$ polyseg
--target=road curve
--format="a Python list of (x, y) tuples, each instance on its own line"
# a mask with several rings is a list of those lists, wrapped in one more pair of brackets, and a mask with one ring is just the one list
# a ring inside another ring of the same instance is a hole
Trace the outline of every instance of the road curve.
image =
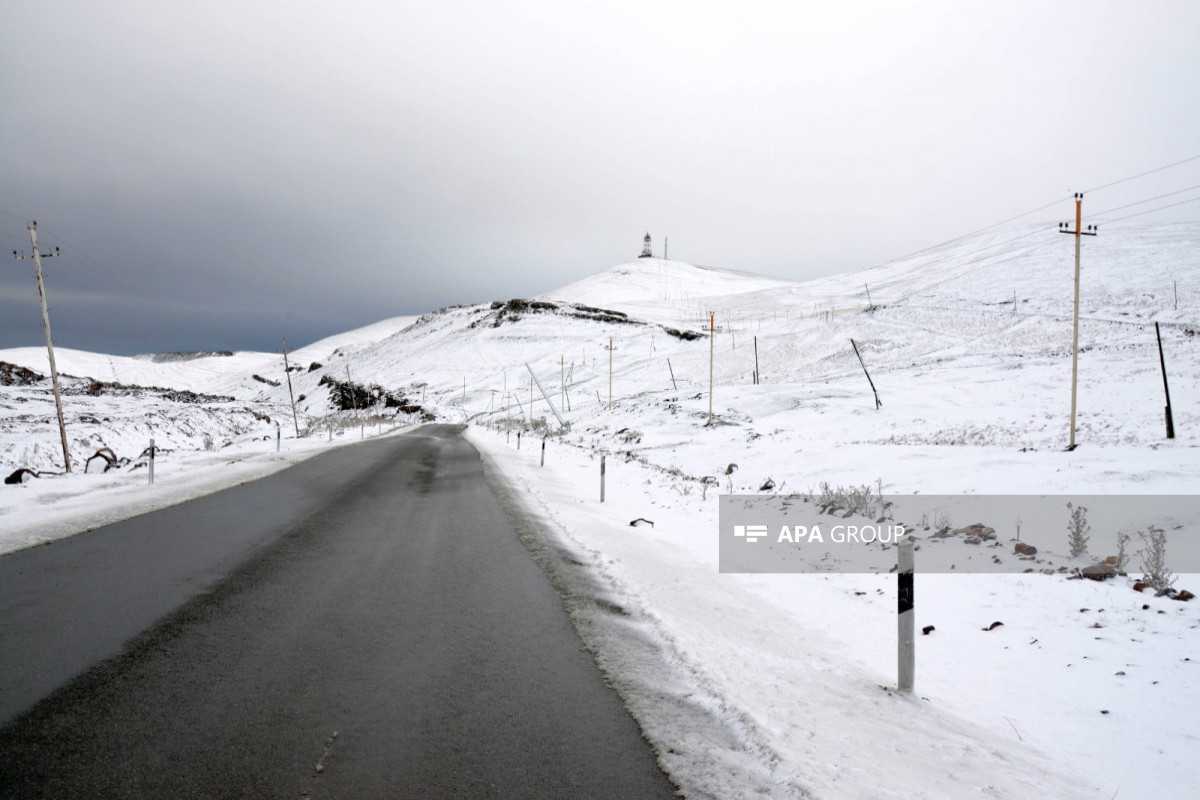
[(334, 451), (258, 482), (0, 560), (0, 797), (27, 797), (340, 797), (672, 797), (675, 789), (658, 768), (651, 749), (571, 628), (559, 598), (520, 543), (486, 485), (478, 455), (452, 426), (428, 426), (413, 433)]

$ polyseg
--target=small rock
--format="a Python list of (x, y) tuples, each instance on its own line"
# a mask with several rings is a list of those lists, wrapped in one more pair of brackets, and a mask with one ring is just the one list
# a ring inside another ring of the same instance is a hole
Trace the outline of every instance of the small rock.
[(1016, 542), (1014, 546), (1014, 554), (1026, 556), (1033, 556), (1038, 552), (1035, 546), (1022, 542)]
[(1142, 593), (1145, 589), (1150, 588), (1148, 584), (1140, 581), (1134, 583), (1132, 588), (1134, 592)]
[(935, 626), (931, 625), (923, 627), (922, 631), (923, 635), (928, 635), (935, 630)]
[(1111, 566), (1116, 566), (1117, 562), (1117, 556), (1109, 556), (1105, 558), (1104, 563)]
[(1181, 590), (1173, 599), (1186, 602), (1194, 598), (1195, 596), (1193, 593), (1187, 590)]
[(1083, 568), (1080, 573), (1083, 577), (1098, 581), (1103, 581), (1115, 576), (1116, 571), (1113, 566), (1103, 563), (1096, 563)]
[(1116, 676), (1124, 676), (1126, 673), (1122, 670), (1115, 673)]
[(1000, 621), (995, 621), (988, 626), (982, 629), (984, 631), (991, 631), (995, 629), (1004, 625), (1004, 623)]
[(638, 527), (644, 525), (649, 525), (650, 527), (654, 527), (654, 522), (644, 518), (638, 518), (633, 520), (628, 524), (632, 527)]

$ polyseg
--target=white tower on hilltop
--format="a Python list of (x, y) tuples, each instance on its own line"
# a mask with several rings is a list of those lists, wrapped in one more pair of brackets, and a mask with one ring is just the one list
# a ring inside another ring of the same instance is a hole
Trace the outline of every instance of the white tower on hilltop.
[(651, 235), (647, 232), (644, 237), (643, 248), (639, 258), (645, 258), (652, 257), (651, 242)]

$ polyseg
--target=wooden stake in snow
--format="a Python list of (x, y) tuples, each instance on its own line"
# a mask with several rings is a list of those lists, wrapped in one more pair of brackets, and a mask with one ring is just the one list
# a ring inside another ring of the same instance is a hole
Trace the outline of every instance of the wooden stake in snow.
[(915, 674), (914, 611), (914, 564), (913, 541), (905, 536), (898, 546), (898, 691), (910, 694), (913, 690)]
[(877, 411), (881, 406), (881, 402), (868, 372), (856, 344), (852, 338), (851, 340), (852, 346), (868, 380), (874, 394)]
[(1174, 439), (1175, 435), (1168, 383), (1160, 331), (1159, 324), (1156, 320), (1155, 327), (1157, 340), (1166, 399), (1165, 415), (1166, 423), (1166, 437), (1169, 439)]

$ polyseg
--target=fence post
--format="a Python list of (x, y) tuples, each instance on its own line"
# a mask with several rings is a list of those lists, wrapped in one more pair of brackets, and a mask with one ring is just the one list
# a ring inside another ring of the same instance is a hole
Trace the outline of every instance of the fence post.
[(913, 690), (915, 673), (914, 632), (914, 564), (913, 541), (905, 536), (898, 546), (898, 691), (910, 694)]

